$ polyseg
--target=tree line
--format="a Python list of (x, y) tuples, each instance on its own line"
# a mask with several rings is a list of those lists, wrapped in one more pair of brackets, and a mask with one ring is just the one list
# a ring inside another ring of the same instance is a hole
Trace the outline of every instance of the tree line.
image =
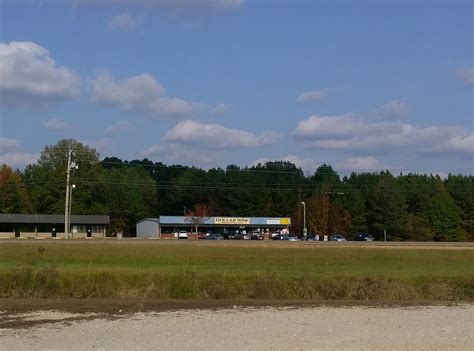
[(100, 158), (95, 150), (75, 140), (61, 140), (57, 144), (45, 147), (36, 163), (15, 171), (6, 164), (0, 167), (0, 213), (25, 213), (58, 214), (64, 212), (65, 179), (68, 149), (73, 148), (79, 168), (72, 173), (72, 181), (75, 185), (72, 198), (72, 214), (108, 214), (111, 220), (109, 232), (123, 231), (130, 236), (134, 236), (136, 222), (144, 218), (166, 215), (182, 215), (197, 205), (204, 205), (211, 210), (210, 215), (229, 216), (289, 216), (292, 220), (291, 230), (297, 234), (303, 231), (303, 211), (301, 203), (305, 202), (308, 233), (324, 235), (336, 233), (350, 236), (357, 232), (368, 232), (378, 239), (382, 239), (385, 231), (388, 240), (413, 240), (458, 241), (473, 240), (474, 198), (473, 193), (474, 177), (470, 175), (450, 175), (443, 179), (436, 175), (416, 174), (401, 174), (396, 176), (387, 171), (372, 173), (354, 173), (342, 177), (329, 165), (323, 164), (309, 175), (288, 161), (275, 161), (242, 168), (235, 165), (207, 170), (179, 165), (167, 165), (147, 159), (128, 161), (113, 157)]

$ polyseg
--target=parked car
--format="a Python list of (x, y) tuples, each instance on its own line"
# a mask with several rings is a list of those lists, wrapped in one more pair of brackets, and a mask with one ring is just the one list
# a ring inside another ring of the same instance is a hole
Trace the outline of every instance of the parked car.
[(207, 237), (206, 233), (203, 233), (199, 232), (198, 235), (198, 239), (203, 239)]
[(264, 239), (264, 235), (260, 233), (252, 233), (251, 240), (262, 240)]
[(272, 239), (277, 236), (280, 236), (281, 234), (280, 232), (276, 231), (277, 232), (272, 232), (270, 236), (271, 240)]
[(354, 239), (356, 241), (374, 241), (374, 237), (367, 233), (356, 233)]
[(315, 241), (315, 236), (311, 235), (307, 235), (306, 237), (304, 236), (303, 235), (302, 240), (311, 241)]
[(246, 234), (242, 234), (242, 240), (251, 240), (252, 235), (249, 233), (244, 233)]
[(286, 240), (291, 241), (299, 241), (300, 239), (298, 237), (294, 236), (288, 236)]
[(339, 234), (335, 234), (330, 237), (330, 241), (346, 242), (344, 241), (346, 241), (345, 237)]
[(186, 239), (188, 238), (188, 234), (187, 231), (179, 231), (178, 234), (178, 238), (181, 239)]
[(210, 234), (210, 235), (205, 237), (205, 240), (224, 240), (224, 237), (220, 234)]
[(272, 240), (288, 240), (289, 236), (288, 235), (284, 235), (278, 234), (280, 235), (276, 235), (272, 237)]

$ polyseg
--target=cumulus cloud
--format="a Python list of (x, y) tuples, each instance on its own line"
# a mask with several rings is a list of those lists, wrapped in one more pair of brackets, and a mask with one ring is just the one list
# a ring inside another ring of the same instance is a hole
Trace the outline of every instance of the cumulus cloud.
[(168, 96), (163, 86), (156, 81), (152, 75), (145, 73), (127, 78), (123, 79), (116, 79), (106, 72), (101, 72), (92, 83), (92, 102), (102, 105), (116, 106), (124, 110), (137, 111), (146, 113), (156, 117), (179, 118), (190, 116), (193, 112), (193, 108), (191, 103), (181, 99)]
[(473, 85), (474, 83), (474, 67), (461, 67), (458, 71), (458, 76), (465, 85)]
[(114, 136), (124, 133), (128, 131), (132, 128), (132, 124), (130, 122), (126, 121), (119, 121), (115, 123), (114, 123), (108, 127), (104, 130), (104, 134)]
[(168, 143), (161, 145), (153, 145), (144, 150), (143, 156), (151, 159), (156, 158), (174, 164), (192, 165), (206, 168), (215, 167), (220, 159), (222, 154), (218, 151), (214, 150), (206, 150), (206, 152), (198, 152), (190, 145), (184, 145)]
[(57, 65), (47, 49), (33, 42), (19, 42), (14, 41), (7, 43), (0, 43), (0, 105), (9, 106), (27, 106), (42, 105), (63, 100), (69, 99), (76, 95), (78, 91), (80, 82), (78, 77), (69, 69), (65, 67)]
[(113, 30), (128, 31), (134, 29), (135, 25), (135, 20), (130, 14), (126, 13), (122, 13), (117, 15), (112, 18), (109, 24), (109, 29)]
[(173, 128), (165, 133), (163, 140), (170, 143), (175, 143), (193, 145), (200, 147), (214, 149), (212, 148), (223, 149), (246, 148), (253, 148), (273, 144), (277, 138), (277, 133), (268, 131), (263, 132), (258, 135), (252, 133), (244, 130), (227, 128), (218, 124), (207, 124), (198, 122), (191, 120), (186, 120), (179, 123)]
[(5, 137), (0, 137), (0, 164), (6, 164), (14, 168), (22, 168), (29, 164), (35, 163), (39, 157), (39, 153), (30, 153), (22, 151), (20, 149), (21, 144), (19, 140)]
[(232, 150), (248, 148), (254, 148), (269, 145), (275, 142), (277, 137), (276, 133), (268, 131), (257, 134), (242, 130), (228, 128), (218, 124), (206, 124), (190, 120), (186, 120), (179, 123), (174, 127), (166, 132), (162, 139), (163, 143), (151, 146), (143, 151), (143, 157), (155, 158), (172, 163), (189, 164), (205, 168), (216, 167), (222, 159), (222, 150)]
[(47, 129), (53, 131), (65, 131), (71, 129), (72, 127), (71, 125), (67, 123), (62, 120), (54, 118), (48, 120), (43, 122), (43, 126)]
[(402, 152), (412, 154), (452, 155), (471, 158), (474, 154), (474, 136), (473, 132), (460, 127), (443, 127), (433, 126), (422, 128), (398, 121), (394, 122), (367, 122), (358, 118), (353, 113), (340, 116), (312, 116), (299, 122), (292, 134), (297, 140), (302, 140), (305, 147), (312, 148), (353, 152), (398, 153)]
[(392, 118), (399, 118), (407, 114), (409, 108), (407, 103), (401, 100), (396, 99), (398, 100), (393, 100), (385, 103), (378, 107), (376, 112), (381, 115), (385, 117)]
[(313, 90), (315, 91), (311, 91), (303, 92), (298, 96), (296, 101), (300, 103), (308, 102), (317, 101), (323, 100), (328, 97), (328, 93), (326, 91), (320, 90)]

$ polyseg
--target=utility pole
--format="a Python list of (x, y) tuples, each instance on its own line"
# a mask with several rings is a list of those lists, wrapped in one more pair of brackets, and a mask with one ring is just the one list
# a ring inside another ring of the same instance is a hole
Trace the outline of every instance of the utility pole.
[(307, 235), (306, 220), (306, 211), (305, 202), (301, 202), (301, 203), (303, 207), (303, 234), (305, 240)]
[(75, 162), (75, 155), (72, 149), (70, 147), (68, 151), (68, 156), (66, 173), (66, 177), (65, 212), (65, 239), (69, 239), (70, 235), (70, 227), (71, 205), (71, 196), (72, 191), (70, 182), (71, 174), (71, 169), (77, 169), (78, 167)]
[(68, 156), (66, 174), (66, 188), (65, 209), (65, 224), (64, 231), (65, 239), (69, 239), (69, 212), (70, 204), (69, 206), (70, 192), (70, 175), (71, 171), (72, 153), (72, 149), (68, 149)]
[[(73, 184), (70, 186), (69, 203), (68, 221), (69, 226), (68, 228), (70, 231), (71, 227), (71, 221), (72, 203), (72, 196), (73, 190), (76, 186), (77, 185)], [(72, 239), (73, 235), (72, 230), (70, 233), (70, 236)]]

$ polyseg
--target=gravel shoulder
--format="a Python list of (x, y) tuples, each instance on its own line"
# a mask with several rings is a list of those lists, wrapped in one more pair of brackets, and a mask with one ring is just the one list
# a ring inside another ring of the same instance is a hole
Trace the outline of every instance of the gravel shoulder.
[(0, 328), (0, 350), (63, 349), (104, 349), (221, 350), (420, 350), (474, 350), (474, 304), (450, 306), (372, 307), (367, 306), (257, 307), (236, 306), (222, 309), (188, 309), (173, 311), (149, 312), (137, 312), (124, 314), (80, 313), (40, 310), (25, 312), (0, 311), (0, 319), (16, 318), (26, 321), (42, 321), (41, 324), (12, 328)]

